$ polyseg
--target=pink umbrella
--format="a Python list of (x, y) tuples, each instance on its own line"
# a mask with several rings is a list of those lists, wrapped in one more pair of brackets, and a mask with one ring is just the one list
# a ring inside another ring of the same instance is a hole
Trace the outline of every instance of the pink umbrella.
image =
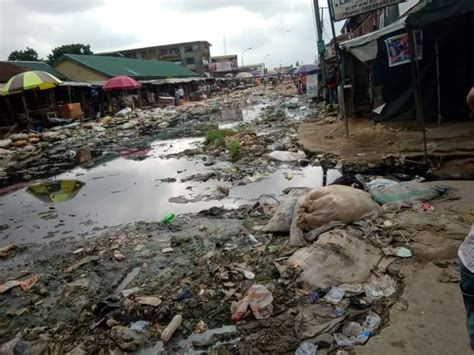
[(105, 91), (116, 90), (136, 89), (142, 86), (141, 85), (141, 84), (134, 79), (130, 77), (126, 76), (118, 76), (111, 79), (110, 79), (104, 84), (103, 88)]

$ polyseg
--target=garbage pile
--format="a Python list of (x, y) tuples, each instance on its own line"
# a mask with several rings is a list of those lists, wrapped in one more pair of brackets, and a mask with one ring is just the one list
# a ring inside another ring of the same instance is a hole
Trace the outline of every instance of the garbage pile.
[[(170, 214), (161, 222), (137, 224), (110, 230), (100, 236), (87, 239), (54, 242), (46, 246), (0, 246), (0, 257), (10, 265), (0, 280), (0, 320), (3, 326), (0, 336), (1, 353), (10, 354), (26, 349), (31, 352), (48, 351), (52, 354), (97, 353), (105, 349), (115, 353), (145, 350), (175, 352), (236, 349), (244, 353), (255, 351), (267, 353), (294, 352), (301, 354), (348, 349), (365, 344), (389, 322), (389, 308), (406, 309), (410, 306), (401, 297), (405, 283), (400, 268), (412, 258), (437, 257), (449, 250), (468, 229), (466, 225), (438, 213), (427, 199), (434, 198), (433, 188), (417, 181), (407, 184), (394, 181), (383, 194), (399, 198), (379, 205), (373, 199), (374, 182), (361, 181), (369, 192), (345, 186), (331, 186), (314, 189), (302, 188), (289, 190), (286, 199), (270, 210), (259, 203), (230, 210), (215, 207), (196, 214), (177, 216)], [(447, 269), (442, 278), (444, 283), (454, 279)], [(292, 227), (300, 238), (295, 247)], [(427, 231), (435, 233), (435, 240), (426, 237)], [(418, 191), (415, 195), (406, 193), (408, 184), (411, 191)], [(448, 193), (441, 187), (436, 187), (437, 192)], [(26, 255), (30, 261), (26, 264), (22, 261)], [(395, 191), (395, 185), (405, 192)]]

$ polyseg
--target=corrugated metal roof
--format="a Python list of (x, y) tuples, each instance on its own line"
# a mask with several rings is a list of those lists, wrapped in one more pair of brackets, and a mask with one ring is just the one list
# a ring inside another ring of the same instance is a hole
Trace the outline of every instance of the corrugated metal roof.
[(55, 76), (56, 77), (61, 80), (66, 80), (67, 78), (63, 74), (59, 72), (49, 65), (47, 63), (38, 61), (10, 61), (7, 63), (9, 63), (31, 70), (39, 70), (44, 71)]
[(112, 77), (123, 75), (132, 77), (137, 79), (142, 78), (166, 78), (189, 77), (199, 77), (199, 74), (184, 67), (171, 62), (114, 57), (89, 55), (84, 55), (66, 54), (57, 60), (56, 64), (63, 60), (70, 60), (76, 63), (107, 76)]

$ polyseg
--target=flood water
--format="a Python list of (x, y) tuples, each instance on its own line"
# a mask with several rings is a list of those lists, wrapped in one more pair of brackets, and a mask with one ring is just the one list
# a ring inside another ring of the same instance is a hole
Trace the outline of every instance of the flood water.
[[(220, 200), (216, 198), (216, 187), (221, 186), (231, 187), (229, 184), (215, 180), (181, 182), (181, 179), (200, 173), (207, 173), (231, 168), (231, 163), (219, 162), (212, 166), (205, 166), (202, 155), (189, 158), (166, 158), (166, 155), (177, 153), (200, 144), (203, 139), (192, 139), (157, 141), (148, 146), (136, 151), (127, 151), (118, 156), (110, 156), (96, 163), (90, 168), (79, 167), (49, 180), (78, 180), (78, 190), (69, 195), (63, 193), (38, 196), (25, 188), (0, 197), (0, 227), (2, 244), (13, 242), (18, 244), (33, 242), (38, 243), (70, 237), (82, 237), (96, 233), (105, 227), (140, 221), (159, 221), (165, 216), (171, 213), (180, 214), (196, 212), (215, 206), (234, 207), (256, 200), (261, 194), (280, 194), (285, 187), (304, 186), (316, 187), (322, 185), (322, 169), (318, 167), (295, 168), (282, 166), (264, 175), (249, 176), (246, 185), (232, 187), (228, 196)], [(337, 171), (328, 171), (328, 183), (338, 177)], [(174, 178), (175, 182), (170, 181), (166, 182), (160, 180)]]

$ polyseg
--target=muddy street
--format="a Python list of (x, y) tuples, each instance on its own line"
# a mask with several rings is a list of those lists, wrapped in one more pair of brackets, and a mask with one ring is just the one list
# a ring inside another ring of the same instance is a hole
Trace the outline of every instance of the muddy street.
[[(0, 197), (0, 268), (0, 341), (2, 354), (81, 354), (288, 353), (309, 354), (378, 354), (381, 348), (393, 355), (402, 351), (421, 353), (467, 353), (461, 297), (456, 288), (459, 280), (457, 250), (472, 224), (472, 181), (426, 180), (401, 163), (396, 168), (385, 166), (386, 174), (380, 174), (381, 167), (361, 161), (358, 150), (341, 158), (328, 144), (320, 154), (301, 145), (301, 127), (313, 124), (327, 130), (334, 124), (338, 114), (298, 94), (291, 82), (286, 81), (276, 86), (251, 87), (175, 108), (136, 109), (129, 118), (110, 117), (55, 129), (56, 137), (27, 157), (21, 148), (12, 151), (2, 164), (2, 193)], [(425, 352), (421, 339), (429, 337), (430, 343)], [(431, 303), (416, 295), (423, 289)], [(451, 315), (449, 328), (443, 319)], [(406, 330), (416, 328), (416, 337)], [(435, 332), (432, 324), (441, 324)]]

